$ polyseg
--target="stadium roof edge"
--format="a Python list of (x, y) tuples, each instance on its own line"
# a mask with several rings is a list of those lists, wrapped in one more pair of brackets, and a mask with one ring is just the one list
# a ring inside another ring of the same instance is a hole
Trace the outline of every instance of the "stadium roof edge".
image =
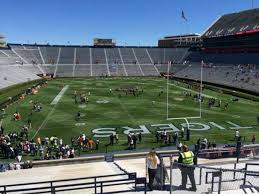
[[(55, 44), (51, 45), (53, 44), (27, 44), (11, 43), (6, 44), (9, 46), (37, 46), (42, 47), (40, 46), (49, 47), (73, 47), (90, 48), (100, 48), (95, 46), (85, 45), (64, 45), (60, 44), (62, 45)], [(160, 48), (162, 47), (154, 46), (118, 46), (110, 47), (106, 46), (108, 47), (99, 47), (101, 48)]]

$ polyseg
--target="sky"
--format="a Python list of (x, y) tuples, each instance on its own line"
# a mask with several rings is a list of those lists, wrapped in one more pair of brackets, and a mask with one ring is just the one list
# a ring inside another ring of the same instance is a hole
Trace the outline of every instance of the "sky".
[[(259, 7), (259, 0), (1, 0), (0, 23), (0, 34), (5, 35), (7, 43), (45, 43), (56, 44), (93, 45), (93, 38), (111, 38), (115, 40), (118, 45), (152, 46), (157, 44), (158, 39), (170, 35), (176, 35), (190, 33), (202, 33), (221, 15), (252, 8), (252, 3), (255, 9)], [(182, 9), (188, 21), (184, 21), (181, 17)]]

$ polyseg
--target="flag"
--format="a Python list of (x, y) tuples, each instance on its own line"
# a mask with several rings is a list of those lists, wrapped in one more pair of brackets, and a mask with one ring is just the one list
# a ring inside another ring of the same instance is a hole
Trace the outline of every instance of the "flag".
[(188, 21), (183, 10), (182, 11), (181, 18), (185, 20), (186, 21)]

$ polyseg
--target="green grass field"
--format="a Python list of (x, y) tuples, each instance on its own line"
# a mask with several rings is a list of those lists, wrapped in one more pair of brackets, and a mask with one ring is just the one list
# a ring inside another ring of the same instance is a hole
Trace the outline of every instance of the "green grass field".
[[(159, 147), (164, 145), (155, 142), (155, 132), (159, 128), (151, 125), (155, 124), (171, 124), (180, 129), (185, 120), (166, 120), (167, 113), (166, 92), (166, 80), (162, 78), (83, 78), (81, 79), (58, 79), (50, 81), (40, 89), (38, 95), (28, 96), (23, 100), (17, 101), (7, 108), (7, 115), (3, 120), (3, 125), (7, 131), (19, 131), (22, 126), (27, 123), (27, 120), (32, 108), (30, 101), (36, 101), (42, 103), (44, 109), (40, 112), (33, 112), (32, 117), (32, 128), (29, 132), (30, 138), (35, 137), (56, 136), (63, 139), (65, 143), (70, 143), (70, 138), (78, 136), (84, 132), (87, 136), (93, 137), (92, 129), (101, 128), (115, 128), (120, 137), (120, 142), (111, 148), (113, 150), (123, 150), (127, 149), (127, 137), (123, 133), (124, 127), (139, 128), (143, 124), (151, 133), (143, 136), (143, 143), (138, 145), (138, 148), (142, 148)], [(250, 141), (253, 133), (259, 136), (259, 127), (256, 123), (256, 116), (259, 116), (259, 103), (240, 98), (236, 103), (232, 101), (233, 96), (205, 89), (203, 93), (207, 95), (202, 105), (202, 119), (188, 119), (191, 129), (197, 129), (191, 131), (191, 141), (187, 144), (192, 144), (200, 137), (207, 137), (209, 141), (219, 143), (229, 143), (233, 138), (235, 131), (233, 124), (227, 123), (229, 121), (243, 127), (247, 127), (251, 126), (251, 128), (240, 129), (240, 134), (246, 138), (246, 141)], [(187, 85), (174, 81), (170, 81), (169, 90), (169, 117), (180, 117), (199, 116), (199, 103), (195, 102), (191, 97), (185, 97), (182, 92), (187, 90)], [(73, 95), (75, 91), (87, 94), (90, 92), (89, 101), (85, 108), (74, 103)], [(143, 89), (143, 93), (137, 97), (130, 95), (126, 96), (124, 93), (115, 91), (118, 87), (136, 87)], [(216, 107), (208, 108), (208, 98), (209, 96), (222, 100), (222, 105), (229, 102), (229, 106), (226, 110)], [(51, 103), (65, 85), (69, 85), (68, 90), (64, 93), (57, 105), (51, 105)], [(100, 138), (100, 146), (99, 153), (104, 151), (104, 146), (110, 139), (109, 138)], [(22, 116), (22, 121), (12, 121), (13, 114), (16, 110), (20, 112)], [(80, 121), (75, 121), (75, 113), (80, 110), (83, 115)], [(221, 126), (221, 129), (208, 122), (213, 122)], [(209, 130), (196, 130), (208, 126)], [(76, 123), (85, 123), (85, 126), (77, 126)], [(158, 95), (160, 91), (164, 91), (162, 95)], [(198, 91), (192, 90), (192, 95)], [(112, 88), (112, 94), (108, 91)], [(196, 123), (206, 124), (204, 126)], [(108, 103), (101, 103), (104, 101)]]

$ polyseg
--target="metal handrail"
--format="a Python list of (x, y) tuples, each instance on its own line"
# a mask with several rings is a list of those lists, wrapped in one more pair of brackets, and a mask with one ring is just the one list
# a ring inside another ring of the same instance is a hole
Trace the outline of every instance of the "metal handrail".
[[(93, 177), (83, 177), (79, 178), (67, 179), (51, 181), (46, 181), (29, 183), (25, 183), (9, 185), (0, 185), (0, 188), (4, 188), (3, 189), (0, 193), (4, 194), (9, 193), (20, 192), (24, 192), (28, 191), (40, 193), (52, 193), (52, 194), (57, 192), (73, 190), (85, 189), (89, 188), (90, 189), (94, 189), (96, 194), (97, 192), (97, 188), (101, 188), (101, 194), (103, 191), (103, 187), (107, 187), (112, 186), (127, 184), (133, 184), (137, 185), (137, 181), (138, 179), (136, 175), (136, 173), (121, 173), (119, 174), (105, 175)], [(26, 186), (33, 185), (37, 185), (40, 184), (49, 184), (49, 186), (44, 186), (27, 188), (15, 189), (8, 190), (8, 187)], [(70, 181), (86, 180), (90, 180), (88, 179), (94, 179), (93, 181), (89, 182), (76, 183), (70, 184), (68, 183), (60, 185), (53, 185), (53, 183), (58, 183)], [(111, 180), (96, 180), (99, 178), (114, 177), (116, 176), (129, 176), (126, 178), (119, 178)], [(144, 193), (146, 193), (146, 179), (139, 183), (140, 184), (144, 184)], [(73, 188), (68, 188), (70, 187), (75, 187)]]

